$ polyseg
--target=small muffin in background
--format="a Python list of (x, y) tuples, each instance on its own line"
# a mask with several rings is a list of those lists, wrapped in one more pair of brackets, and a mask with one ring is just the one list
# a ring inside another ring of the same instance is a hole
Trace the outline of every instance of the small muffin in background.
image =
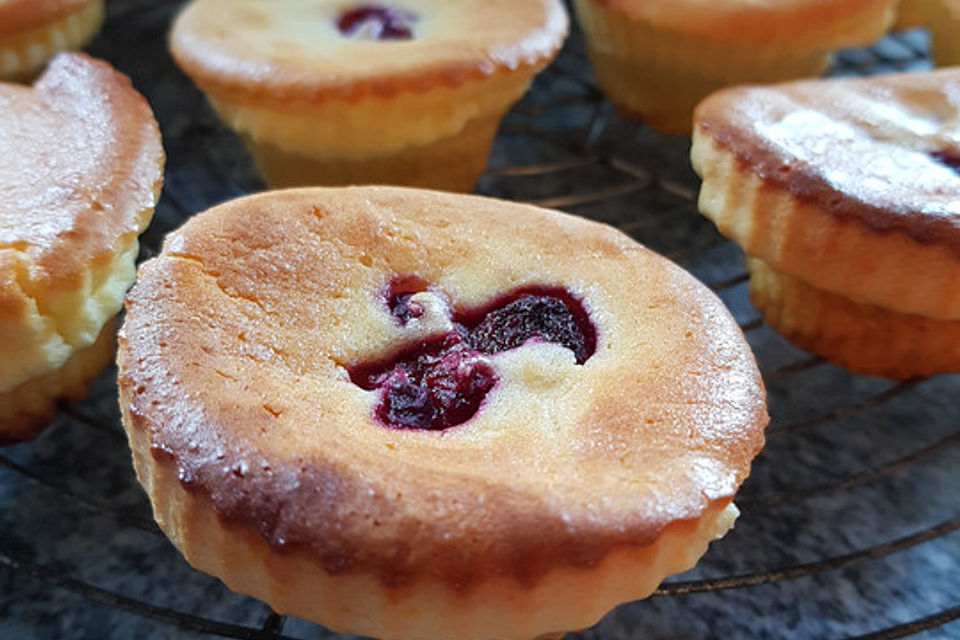
[(61, 51), (81, 49), (89, 43), (99, 30), (104, 18), (104, 0), (0, 0), (0, 80), (27, 80), (39, 73), (48, 60)]
[(169, 42), (175, 60), (206, 94), (216, 112), (244, 138), (263, 177), (270, 186), (371, 184), (378, 183), (470, 191), (484, 170), (493, 138), (504, 112), (525, 92), (533, 76), (557, 54), (567, 33), (568, 19), (561, 0), (399, 0), (380, 4), (337, 0), (235, 0), (227, 12), (218, 0), (194, 0), (176, 19)]
[(818, 75), (826, 68), (831, 52), (838, 48), (869, 44), (885, 33), (895, 17), (897, 0), (763, 0), (754, 3), (737, 0), (574, 0), (578, 18), (586, 36), (587, 51), (601, 89), (624, 115), (642, 120), (661, 133), (688, 134), (691, 130), (691, 115), (696, 104), (712, 91), (731, 85), (774, 82)]
[(157, 523), (194, 567), (220, 577), (232, 589), (266, 600), (276, 611), (314, 620), (336, 631), (397, 640), (526, 640), (588, 627), (616, 604), (649, 595), (666, 576), (692, 567), (711, 541), (729, 531), (738, 513), (732, 501), (763, 443), (767, 417), (763, 384), (744, 336), (720, 299), (689, 274), (612, 227), (553, 211), (475, 196), (388, 187), (272, 191), (231, 201), (198, 214), (166, 238), (161, 254), (142, 264), (130, 295), (118, 350), (119, 403), (139, 480), (150, 496)]
[(921, 26), (927, 27), (930, 33), (931, 57), (935, 65), (940, 66), (960, 65), (960, 0), (901, 0), (896, 28), (907, 28)]
[(942, 0), (900, 0), (897, 10), (897, 16), (892, 28), (896, 30), (908, 29), (924, 25), (926, 19), (925, 17), (926, 5), (931, 2), (939, 2)]
[(803, 81), (771, 86), (724, 89), (707, 98), (696, 110), (692, 152), (693, 167), (703, 179), (698, 208), (747, 252), (751, 299), (769, 324), (795, 344), (855, 372), (898, 379), (960, 371), (960, 99), (960, 69), (856, 79)]
[(75, 398), (85, 396), (88, 384), (114, 358), (115, 332), (113, 321), (134, 278), (139, 234), (148, 225), (161, 187), (164, 157), (159, 128), (145, 99), (131, 87), (130, 80), (105, 63), (74, 52), (56, 56), (33, 87), (0, 83), (0, 444), (30, 438), (54, 415), (56, 402), (60, 397)]

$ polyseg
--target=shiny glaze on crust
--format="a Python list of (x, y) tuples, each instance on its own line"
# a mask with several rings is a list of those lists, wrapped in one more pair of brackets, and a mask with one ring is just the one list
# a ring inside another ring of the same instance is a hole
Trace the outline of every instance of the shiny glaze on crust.
[(771, 87), (737, 88), (717, 92), (701, 104), (695, 114), (695, 126), (766, 182), (816, 206), (839, 219), (855, 221), (878, 233), (902, 233), (922, 244), (941, 244), (960, 254), (960, 174), (935, 157), (936, 153), (954, 154), (960, 149), (960, 70), (946, 69), (927, 73), (890, 75), (875, 78), (796, 82)]
[(151, 213), (162, 178), (163, 153), (158, 128), (146, 100), (133, 89), (128, 78), (106, 64), (82, 54), (61, 54), (52, 60), (43, 76), (31, 87), (0, 83), (0, 186), (0, 249), (10, 249), (27, 254), (34, 267), (29, 276), (34, 285), (50, 289), (74, 287), (92, 263), (108, 262), (116, 249), (118, 237), (137, 234)]
[[(199, 215), (168, 237), (162, 255), (142, 265), (139, 282), (128, 297), (128, 313), (120, 340), (118, 379), (129, 430), (149, 439), (156, 464), (168, 465), (187, 489), (210, 499), (226, 528), (254, 528), (276, 551), (305, 553), (330, 573), (367, 572), (394, 588), (420, 580), (438, 580), (462, 590), (494, 576), (531, 584), (555, 566), (591, 567), (613, 549), (649, 545), (671, 522), (691, 520), (731, 499), (762, 443), (766, 416), (763, 387), (749, 348), (721, 302), (689, 275), (609, 227), (533, 207), (481, 198), (388, 188), (279, 191), (236, 200)], [(500, 355), (495, 365), (502, 380), (472, 421), (447, 432), (387, 430), (370, 418), (375, 395), (354, 385), (345, 371), (349, 363), (387, 353), (417, 335), (433, 335), (446, 321), (429, 307), (404, 326), (387, 312), (382, 295), (395, 274), (415, 273), (472, 308), (510, 287), (563, 285), (583, 300), (597, 328), (596, 354), (579, 366), (568, 348), (547, 344), (528, 345)]]
[(440, 86), (455, 86), (520, 67), (543, 67), (561, 47), (568, 28), (568, 18), (560, 0), (535, 0), (518, 3), (514, 0), (397, 0), (393, 5), (418, 15), (415, 40), (369, 41), (344, 38), (335, 23), (345, 4), (330, 0), (235, 0), (227, 17), (218, 0), (193, 0), (178, 17), (171, 32), (171, 51), (178, 64), (205, 90), (241, 101), (271, 99), (280, 103), (335, 99), (356, 100), (369, 96), (384, 98), (407, 92), (421, 93)]

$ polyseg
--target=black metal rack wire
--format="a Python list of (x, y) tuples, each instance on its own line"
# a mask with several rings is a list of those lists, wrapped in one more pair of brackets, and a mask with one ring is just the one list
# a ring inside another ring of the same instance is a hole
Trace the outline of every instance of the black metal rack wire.
[[(861, 640), (960, 638), (960, 375), (896, 383), (856, 376), (797, 350), (764, 325), (748, 301), (741, 253), (696, 212), (697, 180), (688, 166), (689, 139), (664, 137), (617, 115), (595, 87), (576, 31), (558, 60), (535, 80), (533, 88), (505, 119), (479, 192), (546, 205), (613, 224), (692, 271), (724, 299), (748, 337), (763, 371), (773, 418), (765, 447), (737, 501), (743, 512), (735, 530), (713, 546), (696, 570), (666, 581), (651, 599), (621, 606), (581, 636), (600, 639), (735, 638), (817, 638)], [(231, 638), (273, 640), (335, 636), (313, 623), (277, 615), (262, 603), (230, 592), (215, 579), (189, 569), (154, 525), (146, 499), (134, 480), (116, 406), (113, 369), (99, 378), (87, 400), (69, 405), (37, 440), (0, 450), (0, 638)], [(215, 119), (200, 95), (176, 69), (165, 51), (165, 31), (180, 1), (112, 0), (108, 5), (108, 22), (91, 51), (129, 74), (154, 107), (164, 131), (168, 160), (167, 180), (154, 221), (142, 240), (144, 258), (158, 251), (163, 236), (191, 215), (217, 202), (262, 188), (239, 141)], [(832, 74), (857, 74), (928, 68), (926, 34), (916, 30), (892, 35), (872, 47), (838, 53)]]

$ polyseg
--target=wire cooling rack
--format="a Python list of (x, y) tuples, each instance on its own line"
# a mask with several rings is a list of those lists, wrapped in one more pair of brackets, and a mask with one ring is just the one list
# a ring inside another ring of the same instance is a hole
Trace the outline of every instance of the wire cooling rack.
[[(747, 301), (743, 255), (695, 211), (698, 182), (688, 166), (689, 138), (667, 138), (617, 116), (595, 87), (576, 31), (558, 60), (536, 79), (532, 91), (506, 116), (479, 193), (538, 203), (613, 224), (692, 271), (723, 298), (744, 330), (763, 370), (772, 418), (768, 441), (738, 499), (743, 513), (734, 531), (713, 546), (695, 570), (667, 581), (652, 598), (619, 607), (581, 636), (607, 640), (734, 638), (822, 638), (827, 639), (960, 638), (960, 375), (896, 383), (853, 375), (794, 348), (767, 327)], [(88, 400), (68, 405), (36, 441), (0, 449), (0, 639), (196, 639), (216, 637), (271, 640), (326, 637), (336, 635), (307, 621), (277, 615), (259, 601), (233, 594), (215, 579), (190, 569), (153, 524), (147, 500), (134, 479), (116, 405), (113, 369), (98, 379)], [(142, 239), (145, 257), (158, 251), (163, 236), (192, 214), (223, 200), (262, 188), (238, 140), (223, 128), (165, 52), (165, 33), (179, 2), (111, 0), (105, 29), (91, 50), (130, 75), (155, 108), (165, 134), (168, 163), (166, 185), (153, 223)], [(912, 30), (889, 37), (871, 48), (838, 54), (833, 74), (858, 74), (928, 67), (926, 34)]]

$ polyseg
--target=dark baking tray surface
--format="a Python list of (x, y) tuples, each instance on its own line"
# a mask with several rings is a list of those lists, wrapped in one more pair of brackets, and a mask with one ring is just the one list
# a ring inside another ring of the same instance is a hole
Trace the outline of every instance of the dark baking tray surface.
[[(534, 202), (613, 224), (689, 269), (724, 298), (754, 347), (769, 390), (770, 438), (738, 500), (743, 512), (734, 531), (712, 547), (695, 571), (668, 580), (653, 598), (619, 607), (581, 636), (602, 639), (805, 638), (960, 638), (960, 375), (899, 383), (852, 375), (792, 347), (760, 321), (747, 299), (742, 254), (697, 213), (694, 200), (699, 185), (688, 163), (689, 138), (667, 138), (617, 116), (596, 90), (576, 32), (559, 59), (536, 80), (532, 90), (505, 119), (479, 193)], [(66, 405), (55, 422), (36, 441), (0, 449), (0, 639), (82, 639), (319, 638), (335, 635), (307, 621), (277, 616), (258, 601), (231, 593), (217, 580), (190, 569), (152, 523), (148, 502), (134, 479), (116, 405), (113, 369), (100, 377), (87, 401)], [(165, 49), (165, 32), (180, 3), (156, 0), (111, 0), (107, 24), (91, 50), (130, 75), (155, 108), (164, 132), (168, 159), (166, 185), (153, 223), (143, 238), (145, 256), (156, 252), (165, 233), (214, 203), (262, 188), (239, 141), (220, 125), (199, 94), (172, 63)], [(888, 38), (871, 48), (838, 55), (834, 72), (852, 74), (927, 67), (925, 34), (914, 30)]]

